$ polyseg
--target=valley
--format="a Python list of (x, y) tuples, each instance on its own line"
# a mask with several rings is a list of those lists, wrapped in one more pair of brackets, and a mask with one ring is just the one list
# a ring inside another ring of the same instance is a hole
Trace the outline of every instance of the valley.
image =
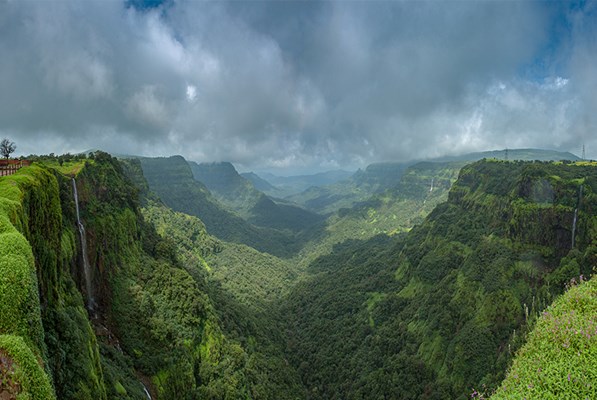
[[(552, 381), (563, 368), (543, 360), (550, 379), (518, 383), (513, 371), (527, 371), (548, 315), (568, 312), (576, 306), (570, 298), (582, 299), (584, 316), (569, 323), (586, 331), (595, 324), (594, 279), (589, 279), (597, 262), (597, 164), (566, 153), (528, 149), (507, 152), (478, 153), (421, 162), (374, 164), (349, 176), (345, 171), (286, 179), (238, 173), (232, 163), (196, 163), (179, 156), (156, 158), (126, 156), (118, 159), (100, 151), (60, 161), (55, 156), (39, 156), (15, 174), (0, 178), (0, 232), (2, 236), (0, 310), (1, 392), (37, 399), (234, 399), (464, 399), (475, 395), (507, 399), (513, 389), (519, 396), (534, 394), (593, 396), (595, 343), (593, 337), (573, 344), (584, 361), (572, 367), (576, 378), (564, 387)], [(577, 283), (565, 293), (573, 278)]]

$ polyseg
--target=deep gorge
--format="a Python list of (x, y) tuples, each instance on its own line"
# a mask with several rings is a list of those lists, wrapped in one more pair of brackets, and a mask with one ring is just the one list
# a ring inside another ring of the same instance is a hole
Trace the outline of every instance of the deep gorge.
[(590, 276), (597, 258), (597, 176), (594, 163), (508, 162), (489, 160), (469, 164), (416, 166), (405, 172), (395, 188), (331, 215), (325, 224), (314, 217), (312, 227), (294, 232), (251, 224), (219, 205), (206, 187), (194, 180), (187, 163), (180, 159), (120, 160), (100, 152), (63, 166), (43, 159), (11, 176), (0, 178), (0, 232), (1, 238), (0, 344), (2, 392), (9, 396), (28, 395), (32, 399), (147, 399), (147, 389), (153, 399), (291, 399), (464, 398), (483, 386), (489, 393), (499, 387), (516, 353), (542, 313), (560, 294), (571, 277)]

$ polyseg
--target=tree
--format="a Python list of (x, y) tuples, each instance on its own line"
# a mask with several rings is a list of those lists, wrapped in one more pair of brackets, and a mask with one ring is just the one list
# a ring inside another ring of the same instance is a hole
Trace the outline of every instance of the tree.
[(15, 143), (6, 138), (4, 138), (0, 143), (0, 154), (6, 158), (7, 159), (9, 158), (10, 154), (14, 152), (16, 150), (16, 146)]

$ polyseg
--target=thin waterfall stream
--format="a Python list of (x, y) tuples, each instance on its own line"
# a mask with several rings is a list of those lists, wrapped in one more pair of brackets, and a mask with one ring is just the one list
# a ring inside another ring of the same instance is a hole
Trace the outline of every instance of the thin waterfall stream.
[(584, 186), (580, 185), (579, 194), (577, 205), (577, 206), (574, 211), (574, 213), (572, 229), (571, 248), (575, 248), (575, 239), (576, 227), (577, 223), (578, 209), (580, 205), (581, 199), (582, 197), (583, 187)]
[(141, 382), (144, 392), (148, 400), (152, 400), (151, 394), (149, 392), (147, 388), (143, 382)]
[(93, 289), (91, 271), (91, 267), (89, 263), (87, 251), (86, 234), (84, 226), (80, 219), (80, 215), (77, 188), (75, 179), (73, 176), (72, 180), (75, 204), (76, 206), (76, 213), (78, 229), (81, 243), (81, 250), (82, 254), (86, 296), (86, 305), (89, 311), (93, 311), (95, 307), (95, 301), (93, 293)]
[[(83, 262), (83, 268), (85, 284), (86, 298), (86, 307), (91, 312), (95, 311), (95, 299), (93, 294), (92, 273), (88, 257), (87, 250), (86, 235), (85, 228), (80, 218), (80, 213), (77, 188), (74, 176), (72, 179), (74, 198), (76, 209), (77, 224), (81, 243), (81, 250)], [(140, 381), (145, 395), (148, 400), (153, 400), (151, 395), (144, 383)], [(119, 344), (116, 348), (120, 349)], [(107, 331), (109, 332), (107, 328), (103, 327)]]

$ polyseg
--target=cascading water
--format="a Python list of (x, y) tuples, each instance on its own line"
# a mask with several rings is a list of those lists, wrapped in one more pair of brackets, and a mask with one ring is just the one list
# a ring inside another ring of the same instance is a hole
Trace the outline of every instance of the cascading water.
[(575, 248), (575, 236), (577, 221), (578, 212), (578, 208), (579, 208), (582, 196), (583, 186), (581, 185), (580, 187), (578, 201), (576, 209), (575, 207), (573, 222), (572, 229), (571, 248)]
[(86, 235), (84, 226), (80, 219), (80, 217), (77, 188), (75, 179), (72, 178), (74, 197), (76, 208), (76, 213), (78, 229), (81, 242), (83, 265), (84, 273), (85, 285), (87, 300), (87, 306), (88, 310), (93, 311), (95, 306), (95, 302), (93, 294), (92, 280), (91, 273), (91, 267), (89, 263), (87, 252)]
[(152, 400), (151, 394), (149, 392), (146, 386), (141, 382), (144, 392), (148, 400)]
[(575, 236), (576, 226), (577, 220), (578, 208), (575, 208), (573, 221), (572, 230), (571, 248), (574, 248), (575, 244)]

